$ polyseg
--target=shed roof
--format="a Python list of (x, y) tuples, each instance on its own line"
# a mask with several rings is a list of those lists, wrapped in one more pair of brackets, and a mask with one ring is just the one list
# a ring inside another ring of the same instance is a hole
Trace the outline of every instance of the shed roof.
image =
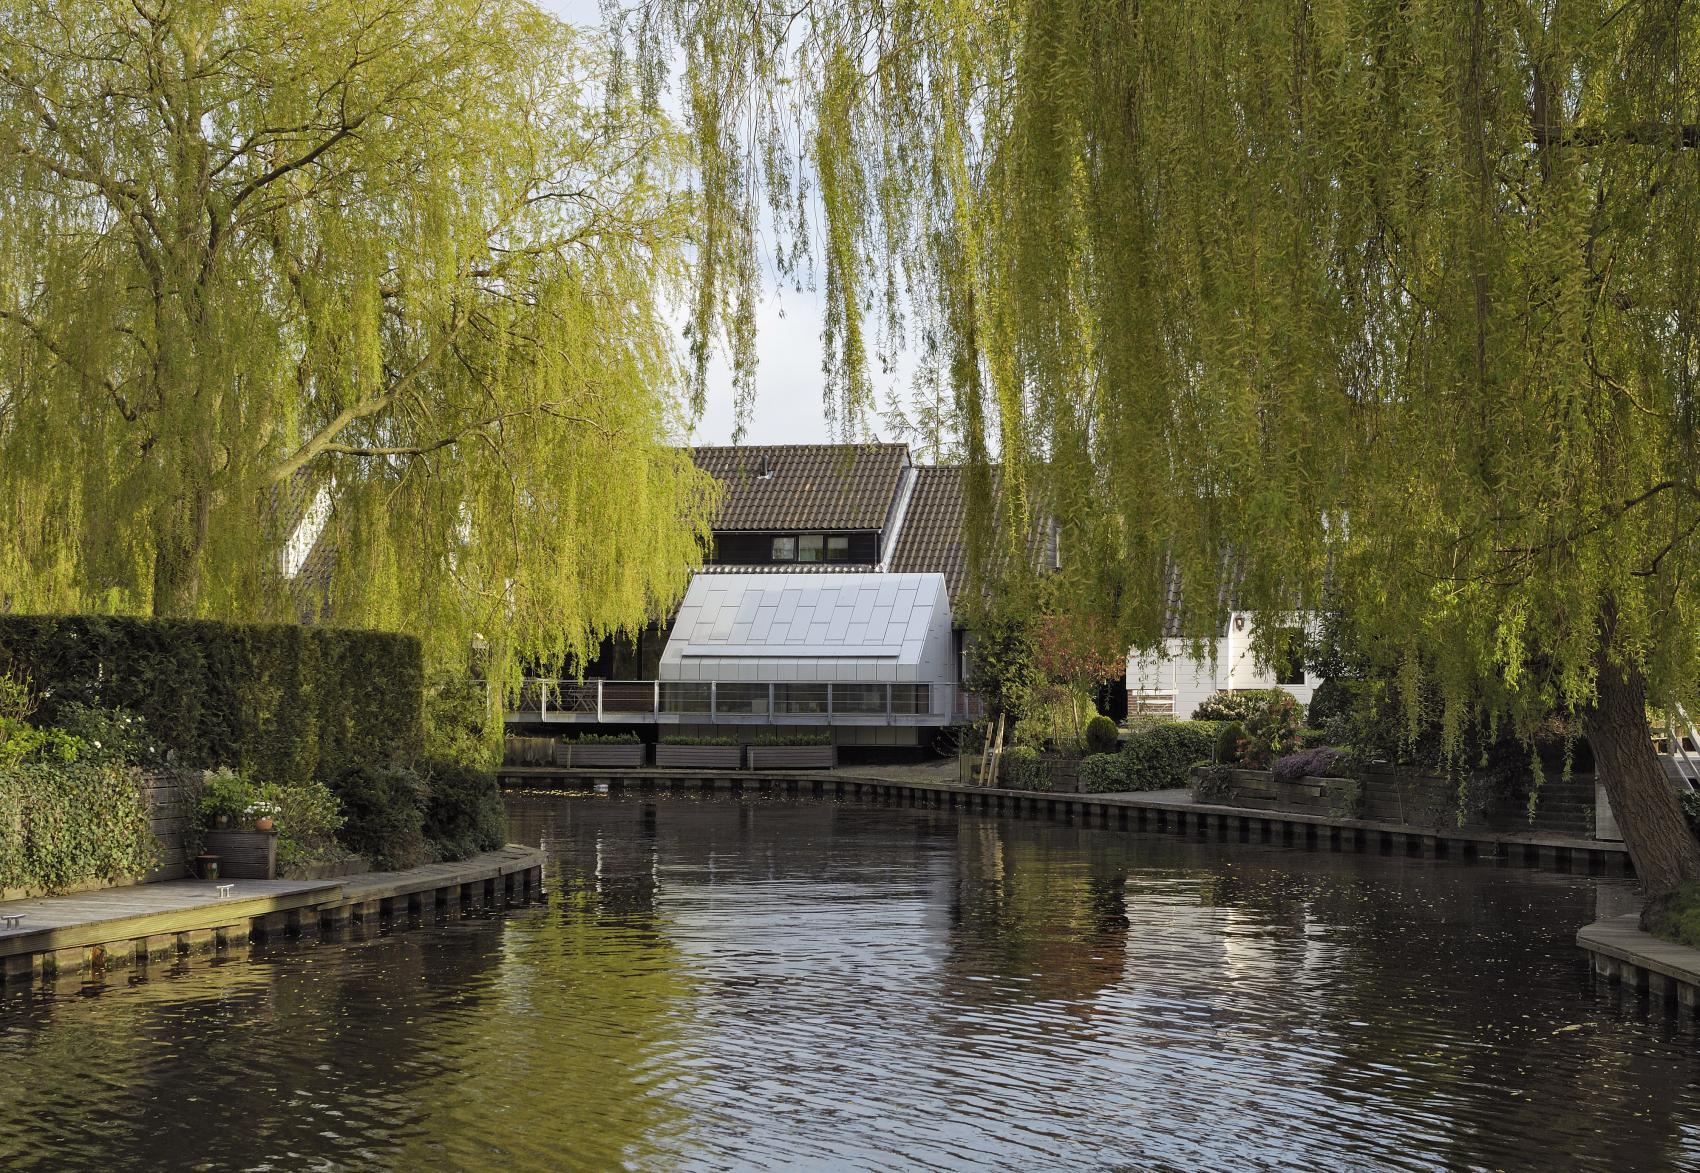
[(698, 447), (690, 453), (698, 466), (724, 483), (725, 496), (713, 529), (731, 531), (808, 530), (879, 530), (883, 527), (895, 497), (903, 468), (910, 463), (906, 444), (798, 445)]

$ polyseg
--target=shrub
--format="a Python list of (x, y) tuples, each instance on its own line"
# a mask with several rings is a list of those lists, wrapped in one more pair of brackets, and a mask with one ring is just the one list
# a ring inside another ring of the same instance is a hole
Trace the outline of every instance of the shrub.
[[(640, 737), (635, 733), (625, 733), (593, 734), (582, 734), (569, 738), (562, 739), (565, 744), (577, 744), (581, 745), (600, 744), (635, 744), (641, 741)], [(451, 758), (447, 760), (462, 760)]]
[(682, 734), (664, 734), (659, 739), (662, 744), (689, 746), (733, 746), (740, 743), (734, 738), (725, 736), (694, 735)]
[(1087, 724), (1085, 730), (1085, 739), (1088, 752), (1095, 755), (1109, 754), (1115, 752), (1118, 742), (1118, 730), (1114, 721), (1107, 716), (1099, 715), (1093, 717)]
[(815, 746), (832, 744), (832, 736), (824, 734), (797, 734), (780, 733), (756, 737), (750, 744), (761, 746)]
[(1245, 738), (1244, 725), (1237, 721), (1229, 721), (1220, 726), (1213, 748), (1212, 762), (1216, 764), (1229, 765), (1239, 762), (1240, 744)]
[(1245, 736), (1242, 742), (1239, 757), (1242, 764), (1255, 768), (1264, 768), (1277, 757), (1291, 753), (1298, 748), (1302, 708), (1290, 694), (1277, 690), (1268, 694), (1245, 720)]
[(1082, 761), (1079, 776), (1082, 791), (1088, 793), (1112, 793), (1131, 789), (1128, 781), (1126, 756), (1121, 753), (1101, 753), (1088, 756)]
[(1247, 689), (1234, 691), (1219, 691), (1198, 705), (1191, 716), (1196, 720), (1245, 721), (1256, 711), (1270, 701), (1282, 697), (1293, 698), (1283, 688), (1266, 689)]
[(435, 760), (425, 764), (428, 794), (424, 812), (423, 833), (435, 847), (440, 859), (459, 859), (501, 847), (506, 839), (506, 816), (495, 775), (485, 770), (451, 761)]
[(494, 765), (499, 739), (494, 733), (502, 727), (499, 719), (493, 719), (491, 690), (487, 682), (467, 674), (438, 671), (431, 674), (424, 687), (422, 696), (423, 750), (429, 759), (465, 762), (471, 764)]
[(64, 709), (75, 703), (125, 710), (141, 718), (154, 744), (173, 752), (175, 764), (192, 768), (227, 766), (291, 784), (317, 779), (331, 784), (351, 766), (416, 760), (422, 751), (423, 673), (419, 640), (400, 634), (293, 625), (267, 625), (93, 615), (53, 616), (0, 616), (0, 671), (30, 682), (41, 698), (36, 723), (56, 726)]
[(285, 866), (337, 858), (340, 854), (335, 834), (345, 822), (336, 795), (322, 783), (310, 782), (293, 785), (269, 782), (253, 786), (253, 802), (268, 804), (276, 810), (273, 816), (278, 835), (277, 852), (278, 864)]
[(1307, 722), (1313, 726), (1325, 729), (1331, 720), (1338, 717), (1350, 717), (1355, 704), (1355, 695), (1351, 683), (1339, 679), (1331, 678), (1323, 681), (1315, 688), (1307, 709)]
[(427, 783), (408, 767), (360, 765), (346, 771), (334, 786), (345, 821), (337, 837), (349, 850), (366, 857), (377, 869), (390, 870), (415, 866), (424, 855), (423, 810), (428, 793)]
[(255, 787), (243, 776), (225, 767), (204, 773), (196, 806), (204, 824), (209, 825), (221, 814), (237, 821), (241, 819), (250, 805), (255, 801)]
[(1218, 732), (1217, 723), (1205, 721), (1171, 722), (1129, 739), (1122, 752), (1128, 790), (1146, 791), (1186, 787), (1191, 769), (1196, 763), (1209, 761)]
[(1330, 746), (1321, 746), (1309, 749), (1302, 749), (1274, 760), (1270, 767), (1273, 777), (1279, 780), (1292, 782), (1305, 777), (1323, 778), (1348, 776), (1356, 765), (1349, 752)]
[(999, 786), (1008, 788), (1043, 791), (1051, 788), (1050, 774), (1043, 763), (1037, 750), (1028, 746), (1014, 746), (1003, 751), (999, 769)]
[(29, 887), (55, 891), (83, 882), (107, 881), (140, 876), (158, 863), (159, 849), (149, 830), (149, 812), (142, 798), (140, 771), (111, 761), (69, 762), (33, 761), (0, 769), (0, 888)]
[(164, 755), (148, 735), (144, 719), (126, 710), (102, 708), (79, 702), (72, 702), (59, 708), (57, 719), (58, 728), (83, 742), (81, 757), (88, 760), (98, 760), (145, 766), (158, 765)]
[(1234, 777), (1232, 767), (1218, 764), (1205, 767), (1193, 773), (1191, 787), (1193, 801), (1201, 803), (1222, 804), (1228, 802), (1233, 796)]

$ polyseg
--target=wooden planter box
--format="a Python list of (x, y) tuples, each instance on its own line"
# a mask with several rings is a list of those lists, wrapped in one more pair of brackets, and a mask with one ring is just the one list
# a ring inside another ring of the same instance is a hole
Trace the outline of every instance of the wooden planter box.
[(203, 852), (218, 856), (220, 879), (273, 879), (277, 877), (276, 853), (277, 833), (248, 830), (222, 830), (212, 829), (205, 832), (203, 840)]
[(602, 743), (576, 744), (568, 742), (557, 745), (555, 752), (555, 764), (567, 768), (635, 768), (645, 766), (645, 745), (641, 743)]
[(751, 770), (770, 769), (818, 769), (831, 768), (836, 765), (836, 746), (831, 744), (784, 746), (769, 745), (748, 747), (748, 765)]
[(685, 745), (658, 743), (656, 747), (655, 766), (660, 767), (714, 769), (739, 769), (742, 763), (743, 746)]

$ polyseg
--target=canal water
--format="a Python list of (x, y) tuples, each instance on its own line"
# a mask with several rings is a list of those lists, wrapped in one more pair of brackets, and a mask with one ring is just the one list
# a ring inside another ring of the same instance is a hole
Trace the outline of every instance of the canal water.
[(1694, 1034), (1594, 991), (1572, 939), (1577, 927), (1628, 899), (1623, 881), (1463, 864), (1182, 839), (874, 803), (686, 796), (516, 796), (509, 801), (512, 837), (550, 852), (549, 904), (347, 943), (302, 943), (239, 960), (0, 1000), (0, 1168), (13, 1169), (1171, 1169), (1671, 1169), (1700, 1166), (1700, 1045)]

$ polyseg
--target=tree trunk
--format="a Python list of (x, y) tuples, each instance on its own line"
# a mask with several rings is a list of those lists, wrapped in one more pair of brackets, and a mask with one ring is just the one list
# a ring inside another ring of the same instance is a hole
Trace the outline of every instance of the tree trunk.
[(1646, 685), (1640, 668), (1610, 663), (1604, 638), (1598, 657), (1598, 689), (1595, 704), (1585, 715), (1585, 728), (1596, 758), (1597, 768), (1648, 901), (1642, 919), (1682, 884), (1700, 881), (1700, 844), (1690, 830), (1676, 792), (1654, 750), (1646, 710)]
[(166, 517), (156, 532), (152, 603), (152, 612), (155, 617), (190, 618), (196, 615), (201, 582), (201, 558), (210, 525), (211, 495), (206, 489), (195, 488), (166, 512)]

